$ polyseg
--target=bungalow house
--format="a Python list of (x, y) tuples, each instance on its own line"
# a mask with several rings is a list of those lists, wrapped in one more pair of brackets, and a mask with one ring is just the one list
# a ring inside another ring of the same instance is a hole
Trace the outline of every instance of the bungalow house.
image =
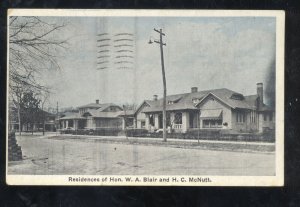
[[(248, 96), (244, 96), (244, 95), (225, 88), (202, 91), (198, 91), (197, 87), (193, 87), (190, 93), (171, 95), (167, 96), (167, 108), (167, 127), (172, 129), (176, 132), (185, 132), (190, 129), (194, 128), (207, 129), (228, 129), (240, 132), (262, 132), (265, 130), (275, 128), (275, 119), (274, 110), (263, 103), (263, 83), (257, 83), (257, 94)], [(143, 118), (145, 118), (145, 128), (149, 130), (157, 129), (161, 129), (163, 125), (162, 116), (162, 111), (163, 99), (159, 99), (155, 96), (154, 100), (150, 104), (145, 101), (137, 111), (135, 115), (136, 119), (143, 123)]]
[(124, 112), (119, 116), (123, 118), (123, 129), (127, 128), (131, 128), (146, 129), (146, 125), (148, 125), (146, 122), (146, 115), (147, 114), (143, 113), (145, 108), (150, 107), (155, 105), (157, 100), (157, 95), (154, 95), (154, 99), (152, 100), (144, 100), (142, 104), (140, 104), (136, 110), (124, 110)]
[[(41, 109), (38, 109), (33, 116), (30, 114), (34, 118), (30, 120), (26, 119), (27, 118), (22, 119), (21, 127), (21, 131), (43, 131), (44, 125), (45, 127), (45, 131), (55, 131), (56, 129), (55, 123), (56, 115), (54, 114)], [(20, 130), (18, 117), (18, 113), (17, 108), (13, 107), (10, 107), (9, 118), (9, 130), (14, 131), (18, 131)]]
[(122, 119), (120, 116), (123, 110), (120, 106), (110, 103), (100, 104), (98, 99), (96, 102), (92, 103), (82, 106), (78, 107), (78, 112), (68, 112), (59, 118), (60, 125), (60, 129), (66, 129), (70, 128), (75, 130), (80, 129), (85, 129), (108, 128), (122, 128)]

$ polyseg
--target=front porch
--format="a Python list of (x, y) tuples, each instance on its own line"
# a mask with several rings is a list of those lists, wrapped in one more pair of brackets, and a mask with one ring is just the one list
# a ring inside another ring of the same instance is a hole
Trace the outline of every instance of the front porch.
[(79, 129), (83, 129), (87, 127), (87, 122), (89, 121), (83, 118), (79, 119), (78, 118), (74, 119), (65, 119), (61, 118), (59, 121), (59, 127), (61, 130), (68, 129), (78, 130)]
[[(167, 111), (166, 124), (168, 133), (174, 132), (179, 133), (185, 133), (188, 129), (193, 128), (199, 128), (199, 114), (197, 110), (188, 110), (186, 111)], [(163, 128), (163, 117), (162, 112), (159, 112), (155, 113), (146, 113), (146, 117), (145, 124), (147, 130), (151, 132), (164, 129)]]

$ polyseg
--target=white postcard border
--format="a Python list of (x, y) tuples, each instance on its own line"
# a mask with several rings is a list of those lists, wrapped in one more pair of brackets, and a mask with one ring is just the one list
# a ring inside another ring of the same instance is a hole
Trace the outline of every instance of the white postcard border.
[[(99, 186), (103, 185), (114, 186), (126, 186), (130, 185), (141, 186), (228, 186), (284, 186), (284, 41), (285, 15), (284, 11), (266, 10), (262, 11), (254, 10), (113, 10), (101, 10), (56, 9), (9, 9), (8, 12), (7, 22), (10, 16), (101, 16), (145, 16), (149, 17), (162, 16), (170, 17), (175, 16), (200, 17), (210, 16), (225, 17), (243, 17), (248, 16), (271, 17), (276, 17), (276, 143), (275, 147), (276, 167), (276, 176), (208, 176), (204, 175), (194, 176), (173, 175), (167, 176), (156, 176), (148, 175), (134, 176), (130, 175), (126, 176), (112, 175), (22, 175), (16, 175), (8, 174), (7, 168), (8, 166), (8, 151), (6, 150), (6, 182), (9, 185), (66, 185), (75, 186), (88, 185)], [(117, 179), (121, 179), (120, 182), (105, 181), (106, 178), (108, 181), (111, 177)], [(149, 178), (158, 179), (155, 182), (149, 181), (144, 182), (144, 178)], [(171, 181), (158, 182), (162, 178), (168, 179)], [(130, 178), (135, 181), (126, 182), (124, 178)], [(9, 58), (9, 51), (7, 51), (7, 67)], [(8, 89), (9, 76), (7, 74), (7, 91)], [(6, 139), (6, 149), (8, 148), (8, 139)], [(76, 181), (69, 181), (71, 176)], [(84, 180), (97, 179), (94, 181), (84, 181)], [(8, 121), (6, 121), (6, 128), (8, 129)], [(188, 182), (191, 178), (195, 179), (191, 182)], [(6, 138), (9, 136), (7, 130)], [(5, 119), (8, 120), (8, 113)], [(7, 40), (7, 50), (9, 49)], [(173, 177), (177, 179), (172, 181)], [(6, 35), (8, 40), (9, 34)], [(7, 100), (7, 108), (8, 106), (8, 98)], [(83, 181), (80, 180), (82, 177)]]

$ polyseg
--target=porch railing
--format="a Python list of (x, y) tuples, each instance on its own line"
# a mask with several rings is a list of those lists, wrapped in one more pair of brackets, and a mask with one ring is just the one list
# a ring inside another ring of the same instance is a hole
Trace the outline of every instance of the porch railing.
[(182, 129), (182, 124), (174, 124), (173, 127), (175, 129)]

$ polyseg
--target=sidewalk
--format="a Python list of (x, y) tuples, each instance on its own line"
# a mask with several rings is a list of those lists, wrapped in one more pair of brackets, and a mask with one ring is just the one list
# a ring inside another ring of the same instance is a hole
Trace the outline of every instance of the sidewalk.
[[(229, 144), (236, 144), (255, 145), (264, 145), (275, 146), (275, 143), (265, 142), (255, 142), (235, 141), (231, 141), (211, 140), (207, 140), (185, 139), (171, 138), (167, 138), (167, 141), (178, 142), (200, 143), (210, 143)], [(123, 140), (130, 140), (134, 141), (139, 140), (147, 140), (159, 142), (162, 142), (162, 138), (141, 137), (135, 137), (117, 136), (118, 137), (110, 136), (105, 136), (85, 135), (79, 135), (63, 134), (63, 136), (74, 137), (83, 137), (91, 139), (104, 139)], [(48, 137), (52, 137), (56, 135), (51, 134), (53, 135), (48, 135)]]
[(130, 137), (126, 138), (125, 136), (116, 136), (118, 137), (110, 136), (103, 136), (85, 135), (81, 135), (59, 134), (57, 137), (54, 133), (50, 135), (43, 136), (46, 138), (64, 140), (66, 139), (71, 140), (89, 141), (109, 143), (135, 144), (146, 145), (153, 145), (165, 147), (188, 148), (198, 149), (213, 150), (233, 151), (244, 152), (253, 152), (274, 153), (275, 149), (275, 143), (257, 142), (227, 141), (205, 140), (194, 140), (180, 139), (168, 138), (167, 142), (163, 142), (162, 138), (156, 138), (134, 137)]

